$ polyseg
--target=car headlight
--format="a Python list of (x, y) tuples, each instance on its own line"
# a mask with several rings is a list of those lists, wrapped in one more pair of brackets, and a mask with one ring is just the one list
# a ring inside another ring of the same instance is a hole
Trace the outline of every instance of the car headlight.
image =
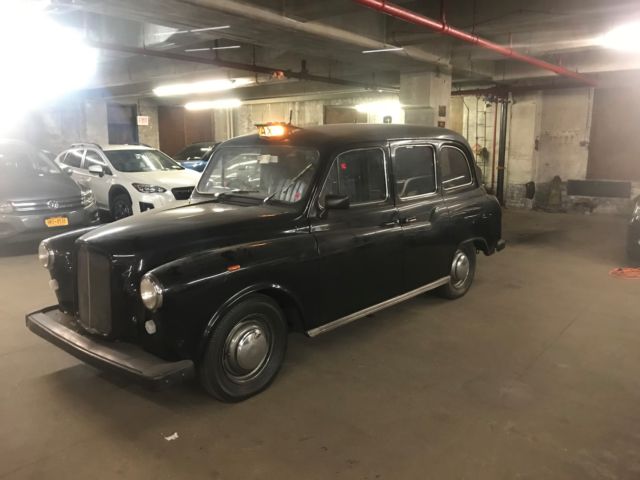
[(53, 269), (54, 262), (55, 256), (54, 250), (50, 248), (50, 247), (46, 241), (42, 241), (39, 246), (38, 251), (38, 258), (40, 262), (43, 267), (50, 270)]
[(0, 202), (0, 213), (5, 214), (12, 213), (14, 209), (12, 204), (10, 203), (12, 202)]
[(158, 309), (162, 306), (163, 298), (163, 287), (153, 275), (148, 273), (144, 275), (140, 283), (140, 295), (143, 303), (147, 309), (154, 311)]
[(162, 193), (166, 192), (166, 189), (160, 186), (152, 185), (149, 184), (133, 183), (133, 187), (137, 190), (142, 193)]
[(92, 192), (93, 191), (86, 189), (88, 190), (82, 190), (81, 194), (81, 198), (82, 206), (87, 207), (93, 205), (95, 202), (95, 198)]

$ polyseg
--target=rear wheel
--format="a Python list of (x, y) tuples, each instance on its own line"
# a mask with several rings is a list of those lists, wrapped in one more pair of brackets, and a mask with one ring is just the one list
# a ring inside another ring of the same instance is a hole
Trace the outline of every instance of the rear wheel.
[(439, 288), (437, 292), (440, 296), (450, 299), (455, 299), (460, 297), (467, 293), (474, 279), (476, 262), (476, 252), (473, 245), (463, 245), (458, 248), (455, 253), (451, 263), (449, 283)]
[(286, 352), (288, 328), (286, 320), (279, 306), (268, 296), (255, 294), (231, 309), (215, 326), (212, 332), (202, 361), (199, 367), (200, 382), (208, 393), (221, 401), (236, 402), (243, 400), (264, 390), (273, 381), (281, 366)]
[(133, 215), (132, 201), (129, 195), (125, 193), (121, 193), (114, 196), (110, 206), (111, 214), (114, 220), (118, 220)]

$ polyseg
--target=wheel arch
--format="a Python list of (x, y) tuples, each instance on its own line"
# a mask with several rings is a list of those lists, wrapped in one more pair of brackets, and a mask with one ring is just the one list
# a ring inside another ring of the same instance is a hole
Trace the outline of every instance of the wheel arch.
[(109, 203), (108, 207), (111, 208), (111, 205), (113, 200), (116, 195), (122, 194), (126, 194), (133, 201), (132, 197), (128, 190), (123, 186), (119, 184), (116, 184), (112, 186), (111, 187), (108, 194), (108, 199)]
[(245, 288), (228, 299), (213, 315), (207, 323), (198, 347), (197, 356), (200, 357), (204, 354), (207, 342), (213, 329), (219, 320), (234, 307), (252, 295), (261, 294), (269, 297), (275, 301), (282, 310), (290, 332), (304, 332), (304, 320), (302, 304), (296, 295), (290, 290), (282, 285), (270, 283), (260, 283)]
[(479, 237), (472, 237), (460, 243), (460, 246), (472, 246), (478, 251), (482, 251), (486, 255), (490, 255), (491, 253), (488, 243), (485, 238)]

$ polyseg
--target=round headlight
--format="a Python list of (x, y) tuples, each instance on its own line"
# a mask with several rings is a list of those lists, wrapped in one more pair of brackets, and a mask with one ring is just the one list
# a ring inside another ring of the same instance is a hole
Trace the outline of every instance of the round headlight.
[(163, 288), (156, 278), (150, 274), (143, 275), (140, 285), (140, 295), (143, 303), (147, 309), (154, 311), (162, 306), (163, 296)]
[(54, 252), (45, 241), (40, 243), (38, 250), (38, 258), (42, 266), (47, 269), (51, 270), (53, 267), (55, 256)]

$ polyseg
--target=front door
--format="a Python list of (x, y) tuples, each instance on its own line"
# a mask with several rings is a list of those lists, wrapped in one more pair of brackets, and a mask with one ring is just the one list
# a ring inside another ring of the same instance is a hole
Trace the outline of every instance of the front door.
[(398, 208), (399, 221), (402, 229), (403, 242), (404, 290), (409, 291), (428, 286), (433, 282), (442, 279), (448, 275), (450, 261), (447, 244), (450, 225), (449, 219), (437, 178), (435, 158), (435, 149), (433, 145), (405, 141), (392, 144), (393, 168), (396, 200)]
[[(87, 170), (88, 178), (89, 185), (93, 193), (99, 208), (105, 209), (109, 209), (109, 201), (108, 197), (111, 184), (112, 171), (105, 160), (102, 157), (98, 151), (90, 149), (86, 150), (84, 165)], [(103, 176), (99, 176), (88, 171), (91, 166), (98, 166), (102, 167), (104, 172)]]
[[(386, 149), (381, 147), (356, 149), (343, 152), (335, 158), (318, 200), (322, 214), (311, 221), (311, 230), (316, 239), (320, 258), (319, 271), (314, 272), (322, 282), (319, 286), (323, 301), (322, 313), (318, 319), (323, 324), (354, 313), (398, 295), (402, 290), (402, 245), (401, 230), (397, 221), (397, 212), (390, 192)], [(327, 194), (349, 195), (350, 208), (342, 210), (323, 210), (324, 199)]]

